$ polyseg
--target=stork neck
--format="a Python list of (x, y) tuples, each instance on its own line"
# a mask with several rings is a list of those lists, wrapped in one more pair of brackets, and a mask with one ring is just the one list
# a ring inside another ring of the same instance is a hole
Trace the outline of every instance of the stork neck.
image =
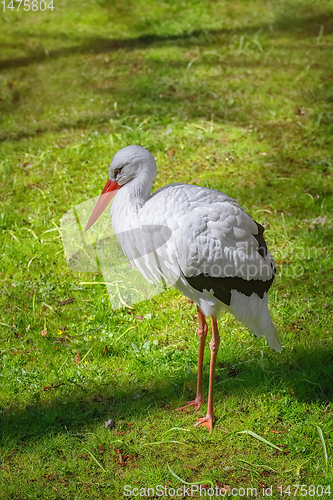
[[(114, 198), (111, 208), (112, 222), (115, 232), (126, 229), (124, 226), (131, 226), (133, 222), (137, 220), (138, 213), (150, 196), (152, 183), (144, 179), (136, 178), (121, 187)], [(118, 227), (121, 222), (122, 227)]]

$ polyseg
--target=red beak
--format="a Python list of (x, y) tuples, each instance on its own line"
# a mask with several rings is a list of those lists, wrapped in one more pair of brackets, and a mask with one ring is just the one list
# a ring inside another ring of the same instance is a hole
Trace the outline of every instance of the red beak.
[(120, 188), (116, 181), (112, 182), (108, 180), (100, 196), (92, 213), (86, 226), (85, 231), (87, 231), (96, 221), (107, 207), (112, 199)]

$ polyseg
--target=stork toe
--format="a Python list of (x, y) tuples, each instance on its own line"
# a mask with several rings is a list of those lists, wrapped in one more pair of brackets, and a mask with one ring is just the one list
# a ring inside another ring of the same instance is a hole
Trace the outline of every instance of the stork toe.
[(207, 416), (203, 418), (199, 418), (197, 423), (193, 426), (196, 427), (200, 425), (206, 426), (209, 430), (210, 435), (211, 434), (213, 429), (213, 422), (215, 418), (216, 417)]
[(194, 407), (196, 413), (200, 408), (200, 406), (206, 401), (202, 398), (198, 399), (196, 399), (192, 401), (188, 401), (186, 405), (182, 407), (176, 408), (175, 411), (182, 411), (189, 408), (190, 407)]

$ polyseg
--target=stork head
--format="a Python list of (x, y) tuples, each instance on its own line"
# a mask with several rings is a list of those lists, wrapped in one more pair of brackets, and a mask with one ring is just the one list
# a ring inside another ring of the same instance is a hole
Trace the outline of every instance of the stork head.
[(156, 174), (156, 163), (154, 158), (148, 150), (140, 146), (130, 145), (119, 150), (112, 159), (109, 171), (109, 178), (111, 182), (117, 182), (118, 185), (121, 186), (134, 179), (139, 177), (154, 178)]
[(104, 211), (107, 207), (116, 193), (121, 187), (130, 182), (135, 180), (141, 185), (143, 189), (147, 189), (150, 191), (153, 180), (156, 174), (156, 163), (154, 158), (148, 150), (140, 146), (132, 145), (123, 148), (116, 153), (111, 162), (109, 173), (109, 178), (88, 221), (85, 231), (89, 229)]

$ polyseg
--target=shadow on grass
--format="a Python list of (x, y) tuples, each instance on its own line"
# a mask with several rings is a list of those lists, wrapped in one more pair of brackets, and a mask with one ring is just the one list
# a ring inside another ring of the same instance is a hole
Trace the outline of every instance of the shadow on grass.
[[(82, 390), (81, 394), (77, 393), (60, 398), (55, 388), (53, 402), (45, 403), (36, 401), (21, 409), (3, 413), (1, 420), (2, 445), (14, 442), (18, 444), (50, 434), (67, 433), (81, 435), (84, 440), (84, 433), (93, 426), (99, 425), (111, 418), (116, 422), (126, 419), (143, 420), (148, 414), (148, 407), (151, 412), (159, 409), (167, 415), (182, 404), (191, 394), (184, 394), (184, 378), (179, 376), (172, 381), (155, 377), (149, 387), (135, 386), (115, 390), (110, 387), (99, 387)], [(215, 402), (217, 406), (222, 400), (228, 413), (228, 398), (239, 395), (243, 397), (242, 411), (247, 411), (246, 398), (251, 391), (250, 405), (256, 400), (260, 400), (265, 392), (274, 394), (278, 407), (277, 415), (281, 420), (290, 408), (290, 400), (310, 405), (315, 402), (327, 406), (333, 398), (333, 349), (324, 346), (309, 350), (294, 350), (290, 355), (290, 362), (285, 360), (280, 363), (277, 359), (264, 370), (259, 362), (246, 365), (239, 377), (245, 381), (234, 383), (223, 383), (224, 374), (217, 372), (215, 386)], [(204, 394), (208, 389), (208, 377), (209, 365), (204, 366)], [(206, 410), (206, 404), (197, 415), (193, 411), (193, 421)], [(288, 396), (287, 404), (283, 399), (284, 394)], [(218, 363), (220, 367), (226, 363)]]
[[(246, 127), (254, 123), (258, 129), (269, 130), (279, 143), (285, 131), (279, 123), (270, 123), (270, 118), (260, 119), (257, 115), (257, 101), (252, 102), (251, 96), (256, 94), (256, 86), (251, 83), (245, 93), (229, 104), (232, 92), (228, 86), (221, 88), (220, 79), (207, 76), (204, 86), (184, 81), (177, 83), (177, 71), (186, 70), (189, 61), (170, 61), (163, 58), (159, 60), (146, 60), (145, 65), (156, 75), (168, 75), (169, 68), (176, 69), (169, 83), (165, 80), (161, 82), (149, 75), (137, 74), (129, 68), (129, 74), (126, 80), (116, 78), (86, 83), (96, 93), (120, 103), (129, 102), (132, 115), (143, 116), (151, 115), (157, 118), (165, 117), (166, 109), (172, 109), (173, 117), (186, 121), (193, 119), (203, 119), (210, 120), (213, 115), (214, 120)], [(0, 70), (8, 69), (70, 56), (77, 54), (95, 54), (111, 52), (121, 49), (130, 51), (139, 48), (146, 48), (156, 44), (171, 45), (180, 44), (188, 48), (210, 46), (213, 38), (224, 35), (251, 36), (261, 30), (270, 28), (265, 24), (236, 28), (213, 30), (199, 29), (176, 35), (145, 35), (131, 39), (110, 40), (96, 37), (87, 39), (80, 45), (51, 50), (48, 54), (37, 52), (28, 56), (10, 60), (0, 60)], [(35, 125), (30, 123), (28, 128), (13, 132), (3, 131), (0, 135), (0, 141), (25, 139), (49, 132), (59, 132), (71, 129), (85, 129), (87, 126), (109, 124), (111, 118), (117, 119), (117, 114), (113, 108), (105, 112), (59, 120), (45, 121), (39, 120)], [(329, 10), (310, 16), (300, 12), (298, 17), (283, 15), (272, 24), (269, 33), (270, 38), (279, 37), (284, 33), (292, 34), (296, 38), (316, 37), (322, 26), (326, 35), (333, 32), (333, 14)], [(261, 66), (271, 68), (275, 63), (238, 54), (234, 58), (220, 59), (212, 54), (202, 62), (191, 61), (193, 70), (201, 65), (244, 68)], [(315, 88), (306, 90), (311, 102), (332, 98), (327, 93), (332, 84), (328, 80), (321, 89)], [(12, 101), (3, 104), (4, 109), (3, 116), (12, 114), (20, 103), (15, 101), (14, 89)], [(331, 66), (328, 60), (326, 68), (321, 65), (323, 79), (331, 73)], [(303, 60), (293, 63), (293, 68), (300, 71), (304, 69)], [(321, 114), (321, 123), (330, 125), (330, 115)], [(281, 69), (289, 61), (280, 63)], [(314, 115), (312, 119), (317, 121), (319, 117)], [(103, 6), (108, 7), (108, 3), (103, 1)], [(298, 112), (295, 105), (295, 116)], [(284, 127), (290, 126), (285, 122)]]
[(211, 43), (211, 37), (222, 35), (235, 34), (242, 36), (249, 36), (254, 34), (261, 30), (266, 29), (270, 26), (271, 36), (280, 36), (284, 31), (297, 37), (317, 37), (321, 26), (325, 26), (325, 34), (329, 34), (333, 32), (333, 15), (332, 11), (325, 11), (314, 15), (306, 15), (297, 17), (293, 16), (282, 15), (279, 19), (270, 25), (266, 24), (268, 23), (244, 27), (237, 28), (207, 29), (199, 29), (174, 35), (143, 35), (139, 37), (131, 39), (107, 39), (99, 37), (92, 37), (87, 39), (77, 46), (67, 47), (51, 50), (47, 52), (38, 50), (29, 56), (6, 60), (0, 60), (0, 70), (21, 67), (54, 59), (72, 56), (78, 54), (100, 54), (115, 51), (120, 49), (131, 50), (148, 47), (154, 44), (170, 44), (186, 42), (186, 46), (197, 45), (204, 46)]

